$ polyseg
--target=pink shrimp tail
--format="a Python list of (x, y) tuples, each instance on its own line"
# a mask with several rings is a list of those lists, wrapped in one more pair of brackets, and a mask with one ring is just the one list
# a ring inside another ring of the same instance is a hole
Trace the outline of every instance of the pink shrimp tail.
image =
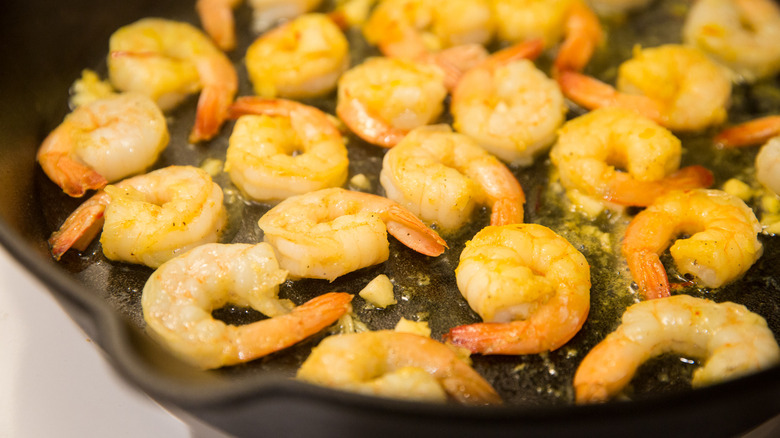
[(644, 297), (649, 300), (652, 299), (662, 298), (670, 296), (670, 286), (666, 271), (659, 257), (656, 253), (645, 250), (636, 250), (626, 254), (628, 265), (633, 278)]
[(232, 8), (229, 2), (204, 0), (196, 0), (196, 9), (203, 27), (206, 32), (220, 49), (227, 51), (233, 50), (236, 45), (235, 25), (234, 21)]
[(189, 136), (189, 141), (192, 143), (209, 140), (216, 135), (227, 118), (228, 110), (232, 102), (232, 93), (222, 87), (208, 86), (202, 90), (198, 101), (195, 124)]
[(337, 106), (337, 114), (341, 120), (345, 122), (356, 135), (368, 142), (375, 145), (387, 148), (393, 147), (405, 137), (408, 131), (398, 129), (394, 128), (377, 117), (373, 114), (358, 100), (346, 96), (345, 101)]
[(454, 327), (444, 336), (444, 340), (451, 344), (468, 349), (472, 352), (486, 355), (497, 354), (513, 355), (532, 354), (555, 349), (569, 340), (549, 345), (544, 334), (537, 331), (533, 325), (525, 321), (502, 323), (492, 322), (471, 324)]
[(726, 129), (720, 132), (714, 139), (715, 144), (721, 147), (728, 148), (742, 147), (763, 144), (780, 133), (780, 116), (767, 116)]
[(394, 205), (388, 208), (389, 219), (386, 223), (387, 231), (408, 247), (422, 254), (435, 257), (443, 253), (447, 246), (446, 241), (410, 212), (397, 205)]
[(489, 55), (486, 49), (481, 44), (466, 44), (445, 49), (437, 53), (427, 54), (422, 57), (421, 61), (435, 64), (443, 71), (445, 76), (444, 83), (445, 87), (451, 91), (454, 89), (464, 73), (482, 63), (487, 59)]
[(37, 158), (42, 168), (49, 178), (71, 197), (81, 197), (89, 190), (95, 190), (102, 189), (107, 183), (107, 179), (90, 167), (75, 160), (67, 153), (60, 152), (57, 150), (71, 150), (70, 143), (73, 141), (68, 130), (62, 127), (58, 127), (44, 140), (38, 154)]
[(630, 176), (616, 177), (610, 185), (608, 193), (603, 195), (606, 200), (622, 205), (639, 206), (649, 206), (660, 196), (674, 190), (686, 190), (710, 187), (715, 180), (712, 172), (700, 165), (693, 165), (680, 169), (662, 180), (645, 182), (633, 180)]
[(525, 199), (512, 199), (504, 198), (496, 201), (491, 208), (491, 212), (490, 225), (497, 226), (523, 223), (524, 213), (523, 204)]
[(72, 248), (82, 251), (90, 244), (101, 230), (104, 222), (104, 214), (108, 198), (106, 192), (99, 192), (76, 209), (65, 221), (58, 231), (54, 232), (48, 240), (53, 257), (58, 261), (66, 251)]
[(599, 20), (593, 11), (581, 2), (574, 2), (566, 24), (566, 37), (560, 48), (553, 67), (553, 75), (557, 77), (562, 71), (582, 71), (590, 60), (597, 46), (602, 40), (603, 34)]

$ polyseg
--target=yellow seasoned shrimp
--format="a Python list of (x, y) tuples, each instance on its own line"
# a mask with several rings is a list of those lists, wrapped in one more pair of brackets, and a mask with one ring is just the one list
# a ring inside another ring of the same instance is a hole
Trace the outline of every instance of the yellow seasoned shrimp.
[(489, 0), (452, 0), (445, 2), (433, 0), (381, 0), (374, 9), (363, 27), (363, 34), (368, 42), (377, 46), (385, 56), (418, 59), (435, 52), (455, 46), (472, 44), (481, 45), (489, 43), (494, 34), (494, 22)]
[[(731, 282), (742, 276), (762, 254), (763, 248), (757, 236), (762, 229), (752, 210), (739, 198), (718, 190), (697, 189), (686, 191), (675, 191), (661, 197), (635, 217), (628, 226), (622, 246), (622, 254), (626, 257), (631, 274), (644, 296), (649, 299), (665, 297), (671, 295), (667, 273), (659, 257), (668, 247), (680, 274), (692, 274), (707, 287), (716, 288)], [(669, 244), (681, 235), (689, 235), (689, 238), (676, 240), (669, 248)]]
[(316, 347), (298, 371), (297, 378), (318, 385), (371, 395), (432, 402), (444, 402), (451, 398), (463, 404), (478, 405), (492, 405), (501, 404), (501, 399), (488, 382), (446, 345), (421, 335), (386, 330), (338, 335), (327, 337)]
[(108, 62), (109, 78), (114, 87), (123, 91), (135, 91), (148, 95), (165, 111), (175, 107), (187, 96), (200, 91), (195, 123), (189, 137), (190, 142), (208, 140), (217, 134), (226, 117), (227, 109), (232, 102), (238, 86), (237, 74), (230, 60), (198, 29), (186, 23), (156, 18), (146, 18), (118, 29), (110, 38)]
[(756, 174), (757, 180), (767, 188), (780, 196), (780, 116), (766, 116), (723, 130), (713, 139), (717, 145), (728, 148), (749, 146), (763, 144), (755, 160)]
[(327, 15), (311, 13), (300, 16), (262, 35), (251, 44), (246, 53), (245, 63), (256, 94), (263, 97), (307, 98), (321, 96), (335, 90), (339, 76), (349, 67), (350, 61), (348, 41), (338, 26)]
[(124, 180), (114, 185), (109, 185), (78, 207), (49, 239), (53, 256), (58, 260), (70, 247), (83, 251), (102, 229), (101, 242), (104, 255), (111, 260), (142, 264), (155, 268), (186, 250), (202, 244), (216, 242), (226, 222), (226, 215), (221, 188), (213, 182), (205, 171), (191, 166), (170, 166)]
[(599, 20), (586, 4), (579, 0), (492, 0), (494, 13), (497, 24), (497, 32), (500, 39), (514, 43), (536, 39), (542, 39), (544, 49), (554, 47), (563, 41), (559, 48), (554, 67), (555, 72), (572, 70), (581, 71), (587, 64), (596, 48), (603, 38), (603, 34)]
[(108, 182), (113, 182), (134, 174), (142, 172), (153, 165), (168, 144), (169, 134), (164, 116), (155, 103), (146, 96), (136, 93), (122, 93), (96, 100), (78, 107), (65, 118), (63, 122), (46, 137), (37, 153), (37, 159), (46, 174), (70, 196), (81, 197), (87, 190), (103, 188)]
[(573, 201), (583, 196), (605, 202), (631, 206), (646, 206), (659, 196), (671, 190), (707, 187), (713, 183), (712, 173), (700, 166), (691, 166), (678, 170), (681, 157), (681, 142), (666, 129), (633, 111), (617, 108), (604, 108), (596, 110), (567, 122), (559, 132), (559, 137), (550, 154), (551, 161), (558, 169), (561, 181)]
[(772, 0), (697, 0), (690, 8), (683, 27), (683, 39), (686, 43), (698, 48), (717, 61), (728, 67), (735, 75), (737, 80), (750, 82), (774, 75), (780, 71), (780, 47), (776, 43), (780, 38), (780, 7)]
[[(197, 367), (208, 369), (250, 361), (291, 346), (331, 325), (351, 309), (352, 294), (343, 293), (327, 293), (294, 308), (291, 301), (277, 299), (278, 285), (285, 281), (287, 273), (279, 268), (272, 248), (264, 242), (256, 245), (215, 243), (200, 246), (166, 262), (153, 273), (144, 286), (141, 303), (148, 332), (183, 360)], [(212, 311), (229, 304), (254, 308), (271, 318), (237, 326), (227, 324), (212, 317)]]
[(614, 16), (645, 7), (654, 0), (586, 0), (587, 4), (592, 8), (595, 13), (602, 16)]
[(670, 44), (656, 47), (635, 50), (634, 57), (621, 64), (618, 70), (617, 88), (574, 71), (561, 72), (558, 79), (564, 94), (574, 102), (589, 109), (605, 107), (620, 107), (634, 110), (674, 131), (698, 131), (721, 123), (726, 119), (731, 93), (731, 81), (725, 69), (708, 58), (703, 52), (691, 47)]
[(568, 342), (581, 328), (589, 313), (590, 295), (590, 269), (585, 257), (567, 241), (548, 228), (535, 224), (517, 224), (498, 227), (488, 226), (467, 243), (461, 255), (456, 274), (458, 288), (471, 306), (486, 322), (453, 327), (446, 336), (447, 341), (480, 354), (533, 354), (556, 349)]
[(528, 58), (535, 58), (542, 50), (541, 41), (537, 39), (508, 48), (493, 55), (484, 63), (466, 72), (456, 86), (452, 95), (451, 110), (456, 130), (473, 138), (484, 148), (504, 161), (519, 165), (530, 165), (536, 156), (547, 149), (554, 142), (557, 130), (564, 121), (567, 108), (558, 84), (536, 68)]
[(401, 142), (385, 154), (379, 180), (388, 197), (397, 202), (425, 221), (439, 225), (443, 230), (454, 230), (470, 219), (471, 213), (476, 205), (487, 204), (492, 209), (491, 224), (498, 225), (522, 223), (525, 198), (522, 188), (510, 170), (495, 157), (480, 147), (471, 139), (465, 135), (454, 133), (448, 125), (437, 125), (418, 128), (409, 133)]
[(429, 228), (410, 212), (391, 200), (375, 195), (336, 188), (331, 188), (296, 196), (284, 200), (261, 217), (258, 224), (264, 233), (264, 239), (276, 249), (280, 265), (294, 277), (333, 279), (352, 271), (384, 262), (389, 256), (387, 231), (411, 249), (426, 255), (437, 256), (444, 251), (446, 244), (437, 233)]
[(330, 187), (338, 187), (344, 184), (348, 175), (348, 163), (347, 150), (340, 133), (328, 116), (316, 108), (288, 100), (245, 97), (237, 100), (230, 108), (230, 116), (238, 119), (231, 134), (226, 154), (225, 169), (233, 183), (253, 200), (262, 201), (278, 201), (292, 196)]
[(577, 403), (603, 402), (620, 392), (631, 380), (640, 365), (650, 358), (668, 352), (692, 356), (703, 361), (702, 366), (693, 373), (692, 383), (694, 387), (712, 384), (769, 368), (780, 361), (780, 349), (764, 318), (741, 305), (728, 302), (720, 303), (684, 295), (676, 295), (666, 298), (641, 302), (630, 306), (623, 315), (621, 325), (591, 350), (580, 364), (574, 378), (574, 384)]
[(361, 64), (347, 71), (339, 80), (336, 112), (341, 120), (358, 136), (369, 143), (384, 147), (391, 147), (397, 143), (412, 129), (434, 122), (443, 113), (443, 103), (447, 95), (443, 71), (433, 65), (397, 58), (374, 57), (368, 59)]

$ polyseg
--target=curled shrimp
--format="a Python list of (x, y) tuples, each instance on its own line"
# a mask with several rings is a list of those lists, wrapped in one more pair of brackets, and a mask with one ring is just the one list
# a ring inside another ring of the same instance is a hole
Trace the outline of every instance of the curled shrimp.
[[(667, 275), (659, 256), (668, 247), (680, 273), (693, 275), (708, 287), (717, 288), (740, 278), (762, 254), (763, 248), (757, 237), (762, 228), (751, 209), (737, 197), (718, 190), (697, 189), (686, 191), (675, 191), (662, 196), (635, 217), (628, 226), (622, 246), (622, 253), (627, 260), (630, 271), (640, 290), (649, 299), (670, 296), (670, 288)], [(670, 243), (680, 235), (687, 235), (691, 237), (677, 240), (669, 247)]]
[(579, 365), (574, 378), (576, 401), (580, 403), (603, 402), (618, 393), (628, 384), (640, 365), (652, 357), (668, 352), (690, 355), (703, 360), (703, 365), (694, 372), (692, 382), (694, 387), (712, 384), (768, 368), (780, 361), (780, 350), (773, 334), (762, 317), (741, 305), (728, 302), (720, 303), (684, 295), (677, 295), (666, 298), (640, 302), (629, 307), (623, 315), (621, 325), (591, 350)]
[(47, 176), (70, 196), (81, 197), (90, 189), (100, 189), (109, 183), (143, 171), (153, 165), (168, 143), (170, 137), (164, 116), (155, 103), (146, 96), (135, 93), (122, 93), (92, 101), (78, 107), (65, 118), (63, 122), (46, 137), (37, 153), (37, 159)]
[(725, 129), (715, 136), (714, 141), (718, 146), (729, 148), (750, 146), (763, 144), (755, 160), (756, 177), (759, 182), (774, 193), (780, 195), (780, 116), (772, 115), (763, 117)]
[(411, 249), (426, 255), (438, 256), (445, 250), (446, 242), (410, 212), (391, 200), (375, 195), (336, 188), (330, 188), (288, 198), (277, 205), (260, 218), (258, 224), (264, 233), (264, 239), (276, 249), (280, 265), (294, 277), (333, 279), (352, 271), (384, 262), (389, 256), (387, 231)]
[(524, 193), (516, 178), (506, 166), (467, 136), (452, 132), (448, 125), (436, 125), (418, 128), (409, 133), (400, 143), (386, 153), (380, 175), (380, 181), (388, 197), (402, 205), (424, 221), (437, 224), (445, 230), (455, 230), (468, 220), (476, 204), (488, 204), (492, 210), (491, 224), (498, 225), (523, 222)]
[(344, 73), (338, 82), (338, 91), (336, 112), (341, 120), (358, 136), (369, 143), (384, 147), (391, 147), (396, 144), (412, 129), (432, 123), (442, 114), (444, 101), (447, 95), (443, 71), (429, 64), (398, 58), (374, 57), (367, 60)]
[(498, 227), (488, 226), (475, 235), (462, 252), (456, 274), (458, 288), (471, 306), (486, 322), (453, 327), (445, 337), (447, 341), (476, 353), (489, 354), (532, 354), (557, 349), (570, 340), (581, 328), (589, 313), (590, 295), (590, 269), (585, 257), (563, 238), (548, 228), (534, 224), (517, 224)]
[(731, 81), (724, 68), (709, 59), (703, 52), (691, 47), (671, 44), (645, 49), (636, 48), (633, 58), (622, 63), (618, 69), (617, 88), (577, 72), (569, 71), (560, 74), (558, 80), (565, 95), (574, 102), (589, 109), (605, 107), (619, 107), (634, 110), (674, 131), (698, 131), (721, 123), (726, 119), (731, 93)]
[(465, 73), (453, 91), (451, 105), (454, 126), (456, 130), (473, 138), (484, 148), (504, 161), (521, 165), (530, 165), (536, 155), (544, 151), (554, 142), (557, 128), (564, 122), (567, 110), (563, 96), (556, 82), (537, 69), (528, 58), (534, 59), (542, 50), (541, 40), (537, 39), (510, 47), (494, 54), (485, 62)]
[(497, 24), (497, 32), (500, 39), (514, 43), (536, 39), (541, 39), (544, 48), (550, 48), (560, 44), (554, 65), (554, 72), (573, 70), (580, 71), (585, 67), (603, 38), (603, 34), (599, 20), (586, 4), (580, 0), (493, 0), (493, 6)]
[(316, 347), (298, 371), (297, 378), (318, 385), (372, 395), (433, 402), (443, 402), (450, 398), (464, 404), (478, 405), (501, 404), (501, 399), (489, 383), (451, 349), (441, 343), (421, 335), (384, 330), (338, 335), (327, 337)]
[(671, 190), (706, 187), (713, 183), (712, 173), (700, 166), (691, 166), (678, 170), (681, 157), (681, 141), (663, 127), (633, 111), (617, 108), (604, 108), (596, 110), (567, 122), (560, 130), (558, 140), (551, 150), (550, 158), (559, 171), (561, 182), (570, 194), (570, 198), (575, 199), (580, 195), (620, 205), (647, 206), (657, 197)]
[(698, 48), (720, 63), (728, 67), (739, 80), (750, 82), (773, 75), (780, 71), (780, 47), (776, 43), (780, 38), (780, 8), (773, 0), (698, 0), (689, 8), (683, 28), (683, 39), (686, 43)]
[[(200, 246), (164, 263), (153, 273), (144, 286), (141, 303), (148, 332), (178, 356), (192, 365), (207, 369), (247, 362), (291, 346), (331, 325), (351, 309), (352, 295), (345, 293), (328, 293), (293, 308), (290, 301), (277, 299), (278, 285), (285, 281), (287, 273), (278, 267), (273, 250), (268, 244), (214, 244)], [(228, 325), (212, 317), (211, 312), (229, 303), (240, 306), (249, 306), (272, 318), (238, 326)]]
[(165, 111), (175, 107), (187, 96), (200, 91), (195, 122), (189, 137), (190, 142), (209, 140), (217, 134), (226, 117), (228, 107), (232, 102), (238, 86), (237, 74), (230, 60), (198, 29), (186, 23), (156, 18), (146, 18), (118, 29), (110, 38), (108, 63), (109, 79), (118, 90), (139, 92), (150, 97)]
[(230, 116), (238, 119), (231, 134), (226, 154), (225, 169), (233, 183), (253, 200), (264, 201), (277, 201), (292, 196), (330, 187), (339, 187), (346, 181), (348, 174), (348, 163), (347, 150), (340, 133), (328, 116), (316, 108), (288, 100), (245, 97), (237, 100), (230, 108)]
[(249, 46), (246, 54), (245, 63), (256, 94), (263, 97), (307, 98), (321, 96), (334, 90), (341, 74), (349, 67), (350, 61), (348, 41), (338, 26), (327, 15), (310, 13), (302, 15), (262, 35)]
[(53, 256), (58, 260), (68, 249), (73, 248), (83, 251), (102, 229), (100, 240), (104, 255), (111, 260), (142, 264), (155, 268), (179, 254), (200, 244), (216, 242), (226, 222), (226, 215), (221, 188), (213, 182), (205, 171), (189, 166), (171, 166), (123, 180), (114, 185), (108, 185), (79, 206), (49, 239)]

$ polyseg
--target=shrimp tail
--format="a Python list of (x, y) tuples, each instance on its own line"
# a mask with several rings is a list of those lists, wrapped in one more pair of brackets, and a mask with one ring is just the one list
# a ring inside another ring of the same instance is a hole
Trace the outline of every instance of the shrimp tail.
[(386, 222), (388, 232), (408, 247), (422, 254), (435, 257), (443, 253), (447, 245), (444, 239), (440, 237), (438, 233), (428, 227), (418, 218), (408, 211), (399, 206), (395, 205), (388, 208), (388, 212), (389, 218)]
[(523, 206), (524, 200), (504, 198), (498, 200), (492, 205), (491, 212), (490, 225), (497, 226), (523, 223), (524, 211)]
[(235, 25), (232, 10), (241, 0), (196, 0), (196, 9), (204, 29), (219, 48), (225, 51), (229, 51), (234, 49), (236, 45)]
[(215, 136), (219, 131), (220, 127), (227, 118), (228, 110), (232, 100), (232, 93), (228, 93), (224, 88), (213, 86), (207, 86), (202, 90), (198, 101), (195, 124), (189, 136), (188, 140), (192, 143), (209, 140)]
[(510, 62), (523, 59), (534, 60), (544, 51), (544, 41), (540, 38), (534, 38), (511, 46), (494, 53), (482, 63), (479, 67), (491, 70), (496, 68), (497, 66), (504, 65)]
[(243, 362), (265, 356), (293, 345), (317, 333), (335, 322), (350, 310), (353, 295), (341, 292), (331, 292), (314, 298), (303, 304), (293, 309), (290, 313), (254, 323), (250, 329), (246, 329), (236, 341), (235, 363)]
[(37, 158), (42, 168), (50, 179), (63, 189), (65, 193), (72, 197), (81, 197), (89, 190), (95, 190), (102, 189), (107, 183), (106, 178), (90, 167), (71, 158), (69, 154), (59, 151), (71, 149), (67, 144), (72, 141), (66, 129), (61, 127), (56, 129), (44, 140)]
[(564, 71), (582, 71), (590, 60), (598, 44), (602, 41), (603, 35), (599, 19), (593, 11), (581, 2), (575, 2), (572, 6), (569, 17), (566, 23), (566, 37), (558, 52), (553, 68), (553, 75), (557, 76)]
[(693, 165), (678, 170), (662, 180), (645, 182), (637, 181), (622, 174), (613, 179), (604, 198), (612, 202), (623, 205), (648, 206), (661, 195), (673, 190), (686, 190), (709, 187), (714, 183), (714, 177), (712, 172), (700, 165)]
[(617, 107), (632, 110), (656, 122), (662, 122), (662, 108), (657, 102), (646, 96), (619, 93), (614, 87), (589, 76), (573, 71), (564, 70), (558, 73), (557, 80), (565, 96), (577, 104), (589, 109), (595, 109), (605, 107)]
[(72, 248), (82, 251), (91, 243), (102, 228), (104, 221), (104, 214), (108, 199), (108, 195), (101, 191), (88, 200), (80, 206), (67, 218), (58, 231), (54, 232), (48, 240), (51, 250), (52, 256), (59, 261), (63, 254)]
[(424, 55), (421, 59), (424, 62), (429, 62), (434, 64), (444, 71), (444, 79), (445, 87), (451, 91), (455, 88), (460, 79), (465, 72), (484, 62), (489, 55), (486, 49), (480, 44), (465, 44), (445, 49), (436, 53)]
[(452, 328), (444, 337), (445, 341), (451, 344), (468, 349), (473, 353), (477, 353), (485, 355), (497, 354), (506, 355), (516, 355), (537, 353), (542, 351), (555, 349), (561, 345), (546, 346), (544, 333), (537, 332), (532, 325), (524, 321), (517, 321), (508, 323), (487, 322), (463, 325)]
[(640, 292), (644, 295), (646, 299), (654, 299), (668, 297), (671, 289), (666, 271), (658, 255), (650, 251), (644, 250), (637, 250), (626, 255), (629, 268), (636, 282)]
[(714, 141), (719, 147), (728, 148), (742, 147), (766, 143), (770, 139), (780, 134), (780, 116), (767, 116), (744, 123), (724, 130), (715, 136)]
[(366, 141), (387, 148), (391, 148), (403, 139), (408, 132), (404, 130), (394, 128), (373, 115), (366, 106), (357, 99), (353, 99), (347, 96), (343, 105), (337, 106), (337, 115), (343, 120), (348, 120), (353, 127), (352, 131)]

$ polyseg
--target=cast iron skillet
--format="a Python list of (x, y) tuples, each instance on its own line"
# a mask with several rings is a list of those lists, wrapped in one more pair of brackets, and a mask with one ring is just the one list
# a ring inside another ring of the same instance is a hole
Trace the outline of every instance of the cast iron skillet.
[[(584, 330), (560, 351), (526, 358), (475, 357), (475, 367), (493, 382), (508, 404), (498, 408), (468, 408), (452, 405), (433, 405), (365, 397), (308, 385), (289, 379), (318, 337), (286, 352), (228, 370), (201, 372), (178, 362), (143, 333), (137, 310), (137, 296), (149, 269), (122, 265), (107, 266), (96, 244), (83, 255), (68, 255), (58, 264), (49, 256), (46, 237), (80, 201), (64, 197), (44, 176), (35, 161), (35, 152), (44, 136), (60, 122), (67, 111), (68, 88), (84, 67), (101, 69), (109, 35), (119, 27), (143, 17), (160, 16), (197, 23), (192, 2), (125, 1), (117, 4), (86, 0), (59, 2), (4, 1), (0, 18), (2, 60), (0, 114), (0, 242), (49, 288), (68, 313), (105, 352), (105, 357), (126, 380), (185, 418), (195, 417), (231, 434), (274, 436), (414, 435), (485, 436), (686, 435), (729, 436), (743, 432), (780, 413), (780, 367), (725, 383), (692, 391), (687, 389), (686, 369), (674, 359), (657, 360), (634, 380), (634, 401), (591, 406), (572, 406), (570, 382), (581, 354), (614, 326), (630, 298), (609, 299), (613, 286), (597, 280), (615, 273), (616, 266), (594, 266), (593, 310)], [(780, 290), (776, 267), (780, 257), (777, 238), (763, 238), (766, 253), (743, 280), (710, 298), (739, 301), (764, 316), (775, 333), (780, 333)], [(450, 255), (433, 262), (393, 245), (400, 256), (383, 265), (330, 284), (308, 280), (282, 289), (299, 302), (327, 289), (354, 292), (380, 271), (403, 273), (421, 264), (425, 270), (452, 269), (469, 230), (451, 240)], [(545, 163), (538, 163), (530, 172), (515, 170), (529, 197), (529, 222), (540, 221), (557, 210), (540, 191), (528, 188), (543, 186)], [(735, 91), (734, 121), (780, 110), (772, 99), (753, 99), (758, 87)], [(157, 167), (176, 162), (196, 164), (220, 149), (172, 145)], [(422, 297), (411, 295), (408, 302), (447, 301), (430, 306), (463, 322), (478, 320), (459, 300), (441, 300), (442, 296)], [(249, 206), (249, 213), (234, 221), (230, 241), (258, 241), (251, 214), (262, 214), (263, 206)], [(376, 171), (377, 149), (358, 145), (349, 158), (369, 164), (351, 168), (352, 173)], [(375, 319), (356, 297), (357, 314), (374, 328), (385, 328), (400, 315)], [(187, 132), (192, 116), (191, 107), (173, 114), (172, 134)], [(225, 309), (219, 317), (240, 322), (258, 317), (241, 309)], [(453, 293), (454, 286), (450, 280), (432, 281), (431, 293)], [(750, 158), (724, 152), (704, 165), (732, 160), (749, 162)], [(446, 330), (448, 321), (431, 319), (435, 336)], [(249, 26), (246, 10), (240, 13), (238, 26)], [(484, 214), (475, 215), (475, 227), (485, 222)], [(552, 221), (548, 225), (564, 230), (564, 223)], [(659, 372), (671, 379), (671, 383), (655, 377)], [(230, 56), (240, 61), (241, 48)], [(244, 77), (242, 94), (250, 93)], [(225, 145), (225, 134), (213, 143)], [(429, 308), (411, 308), (410, 312), (423, 312)], [(716, 185), (726, 177), (716, 173)], [(517, 372), (518, 364), (531, 371)], [(770, 80), (766, 89), (777, 89)]]

